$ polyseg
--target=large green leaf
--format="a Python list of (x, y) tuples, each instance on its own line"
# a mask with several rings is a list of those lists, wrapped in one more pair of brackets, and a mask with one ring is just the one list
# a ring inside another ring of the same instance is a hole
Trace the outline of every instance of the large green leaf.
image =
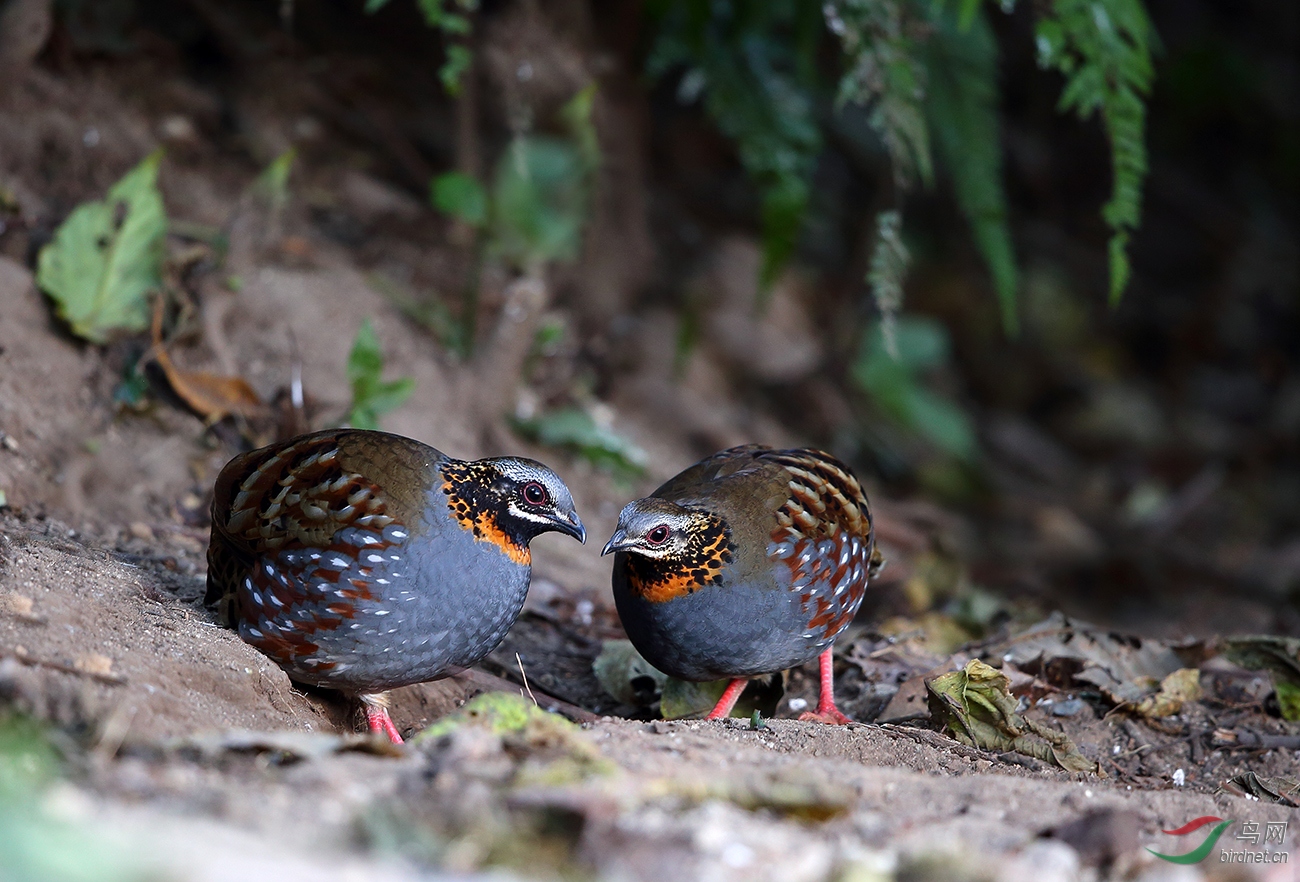
[(161, 285), (161, 268), (167, 220), (156, 180), (162, 151), (155, 151), (110, 189), (105, 200), (79, 205), (56, 231), (53, 241), (42, 249), (38, 261), (37, 285), (54, 300), (58, 313), (78, 336), (95, 343), (105, 343), (115, 331), (138, 332), (148, 327), (148, 293)]
[(481, 227), (486, 223), (488, 212), (486, 191), (476, 178), (470, 175), (459, 172), (449, 172), (434, 178), (431, 185), (431, 201), (437, 209), (475, 228)]
[(883, 322), (868, 330), (858, 358), (852, 369), (852, 377), (882, 412), (901, 427), (919, 434), (947, 453), (963, 459), (974, 457), (977, 448), (976, 437), (969, 417), (958, 404), (930, 389), (924, 383), (923, 372), (946, 364), (950, 356), (948, 335), (943, 326), (934, 320), (913, 316), (900, 316), (893, 331), (897, 356), (890, 353)]

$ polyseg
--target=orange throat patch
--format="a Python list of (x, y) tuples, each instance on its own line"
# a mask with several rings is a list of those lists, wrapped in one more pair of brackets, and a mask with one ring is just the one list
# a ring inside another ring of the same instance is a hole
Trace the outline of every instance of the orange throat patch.
[(690, 541), (683, 554), (668, 558), (654, 558), (624, 551), (623, 567), (627, 583), (632, 592), (650, 602), (658, 603), (691, 594), (698, 590), (721, 582), (723, 569), (732, 561), (728, 531), (721, 520), (713, 516), (701, 513), (699, 527), (691, 531)]
[(444, 482), (441, 488), (446, 495), (449, 511), (462, 528), (473, 533), (475, 539), (492, 543), (517, 564), (526, 565), (531, 564), (531, 552), (527, 542), (509, 533), (501, 527), (497, 515), (483, 496), (469, 491), (474, 485), (472, 471), (476, 463), (455, 463), (443, 467)]

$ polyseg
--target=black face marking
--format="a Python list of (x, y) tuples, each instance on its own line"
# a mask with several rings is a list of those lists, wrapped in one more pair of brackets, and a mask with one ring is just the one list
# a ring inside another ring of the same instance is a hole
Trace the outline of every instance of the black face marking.
[[(704, 512), (693, 512), (690, 526), (684, 530), (686, 541), (684, 549), (675, 549), (661, 558), (639, 554), (631, 547), (625, 555), (624, 564), (629, 586), (647, 600), (658, 602), (670, 600), (722, 582), (722, 568), (732, 561), (730, 530), (720, 518)], [(653, 533), (661, 528), (670, 533), (666, 525), (661, 525), (649, 531)]]

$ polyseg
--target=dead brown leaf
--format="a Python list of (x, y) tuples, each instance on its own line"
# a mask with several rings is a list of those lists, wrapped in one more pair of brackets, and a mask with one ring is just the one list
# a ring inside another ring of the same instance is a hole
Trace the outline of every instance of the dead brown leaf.
[(163, 371), (174, 392), (210, 425), (229, 415), (251, 418), (262, 412), (263, 406), (258, 395), (243, 378), (235, 376), (223, 376), (201, 371), (182, 370), (173, 363), (162, 338), (163, 298), (155, 300), (151, 333), (153, 345), (150, 355)]

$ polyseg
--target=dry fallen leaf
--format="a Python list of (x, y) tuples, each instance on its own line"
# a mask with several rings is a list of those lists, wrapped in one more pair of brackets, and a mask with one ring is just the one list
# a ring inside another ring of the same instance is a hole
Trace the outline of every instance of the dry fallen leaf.
[(209, 425), (233, 414), (248, 418), (262, 411), (262, 402), (256, 393), (243, 378), (235, 376), (223, 376), (201, 371), (187, 371), (176, 367), (166, 350), (162, 337), (162, 323), (163, 301), (159, 297), (155, 302), (151, 332), (153, 343), (151, 356), (162, 369), (175, 393), (191, 408), (202, 416)]
[(1161, 683), (1159, 691), (1140, 700), (1133, 708), (1137, 713), (1148, 718), (1163, 718), (1179, 713), (1185, 703), (1199, 700), (1203, 694), (1199, 679), (1199, 671), (1194, 668), (1181, 668), (1165, 677)]

